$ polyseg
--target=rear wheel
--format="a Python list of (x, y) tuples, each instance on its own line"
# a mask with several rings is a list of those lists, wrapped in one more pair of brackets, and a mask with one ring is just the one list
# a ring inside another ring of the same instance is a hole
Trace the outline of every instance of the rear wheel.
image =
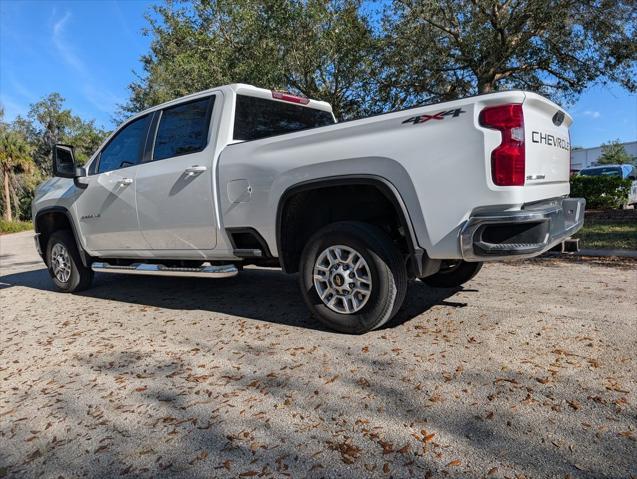
[(468, 262), (460, 260), (458, 261), (449, 261), (444, 263), (439, 271), (435, 274), (421, 279), (429, 286), (445, 288), (460, 286), (475, 277), (482, 267), (483, 262)]
[(360, 334), (381, 326), (394, 316), (404, 301), (407, 285), (407, 274), (401, 253), (384, 231), (372, 225), (356, 222), (339, 222), (327, 226), (318, 231), (309, 241), (302, 254), (300, 268), (300, 283), (303, 296), (312, 313), (324, 324), (330, 328), (342, 332)]
[(72, 292), (84, 290), (90, 286), (93, 278), (93, 271), (83, 265), (73, 236), (69, 230), (61, 230), (53, 233), (50, 238), (47, 245), (47, 252), (46, 256), (48, 269), (53, 281), (59, 290), (63, 292)]

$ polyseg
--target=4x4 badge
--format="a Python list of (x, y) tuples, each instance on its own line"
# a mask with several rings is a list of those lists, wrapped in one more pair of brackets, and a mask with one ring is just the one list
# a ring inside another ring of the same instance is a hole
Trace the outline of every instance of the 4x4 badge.
[(425, 114), (413, 117), (403, 121), (402, 124), (409, 123), (417, 124), (426, 122), (430, 120), (443, 120), (445, 117), (450, 116), (454, 118), (458, 117), (461, 114), (466, 112), (460, 108), (444, 111), (433, 114)]

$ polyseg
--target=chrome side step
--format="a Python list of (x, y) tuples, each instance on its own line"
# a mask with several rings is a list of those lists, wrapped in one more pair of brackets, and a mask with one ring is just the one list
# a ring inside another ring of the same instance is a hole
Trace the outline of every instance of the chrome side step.
[(168, 267), (163, 265), (155, 264), (137, 263), (127, 266), (111, 265), (105, 262), (94, 262), (91, 266), (92, 271), (103, 273), (110, 273), (144, 275), (165, 276), (196, 277), (221, 278), (230, 277), (238, 275), (238, 270), (233, 264), (218, 266), (203, 266), (195, 268), (177, 267)]

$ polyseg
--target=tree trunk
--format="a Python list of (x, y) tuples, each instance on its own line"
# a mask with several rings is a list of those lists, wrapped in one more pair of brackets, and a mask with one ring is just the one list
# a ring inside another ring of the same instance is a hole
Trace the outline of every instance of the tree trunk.
[(494, 91), (495, 84), (495, 80), (478, 79), (478, 93), (481, 94), (490, 93)]
[(4, 219), (8, 221), (12, 221), (11, 200), (10, 190), (9, 185), (9, 171), (3, 171), (4, 181), (4, 191), (3, 189), (4, 197)]

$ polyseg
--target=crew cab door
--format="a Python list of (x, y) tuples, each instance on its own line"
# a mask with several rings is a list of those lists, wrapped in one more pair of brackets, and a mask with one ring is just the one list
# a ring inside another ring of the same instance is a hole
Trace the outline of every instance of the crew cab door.
[(152, 141), (152, 150), (147, 162), (139, 166), (136, 181), (137, 206), (141, 231), (151, 250), (182, 250), (193, 251), (214, 249), (216, 245), (216, 227), (213, 190), (212, 154), (214, 143), (210, 130), (216, 95), (211, 95), (165, 108), (157, 113)]
[(114, 251), (147, 249), (147, 244), (140, 232), (137, 217), (135, 194), (135, 182), (141, 160), (152, 115), (152, 113), (134, 120), (123, 126), (102, 149), (89, 167), (89, 175), (82, 180), (86, 187), (76, 202), (76, 211), (82, 236), (89, 251)]

